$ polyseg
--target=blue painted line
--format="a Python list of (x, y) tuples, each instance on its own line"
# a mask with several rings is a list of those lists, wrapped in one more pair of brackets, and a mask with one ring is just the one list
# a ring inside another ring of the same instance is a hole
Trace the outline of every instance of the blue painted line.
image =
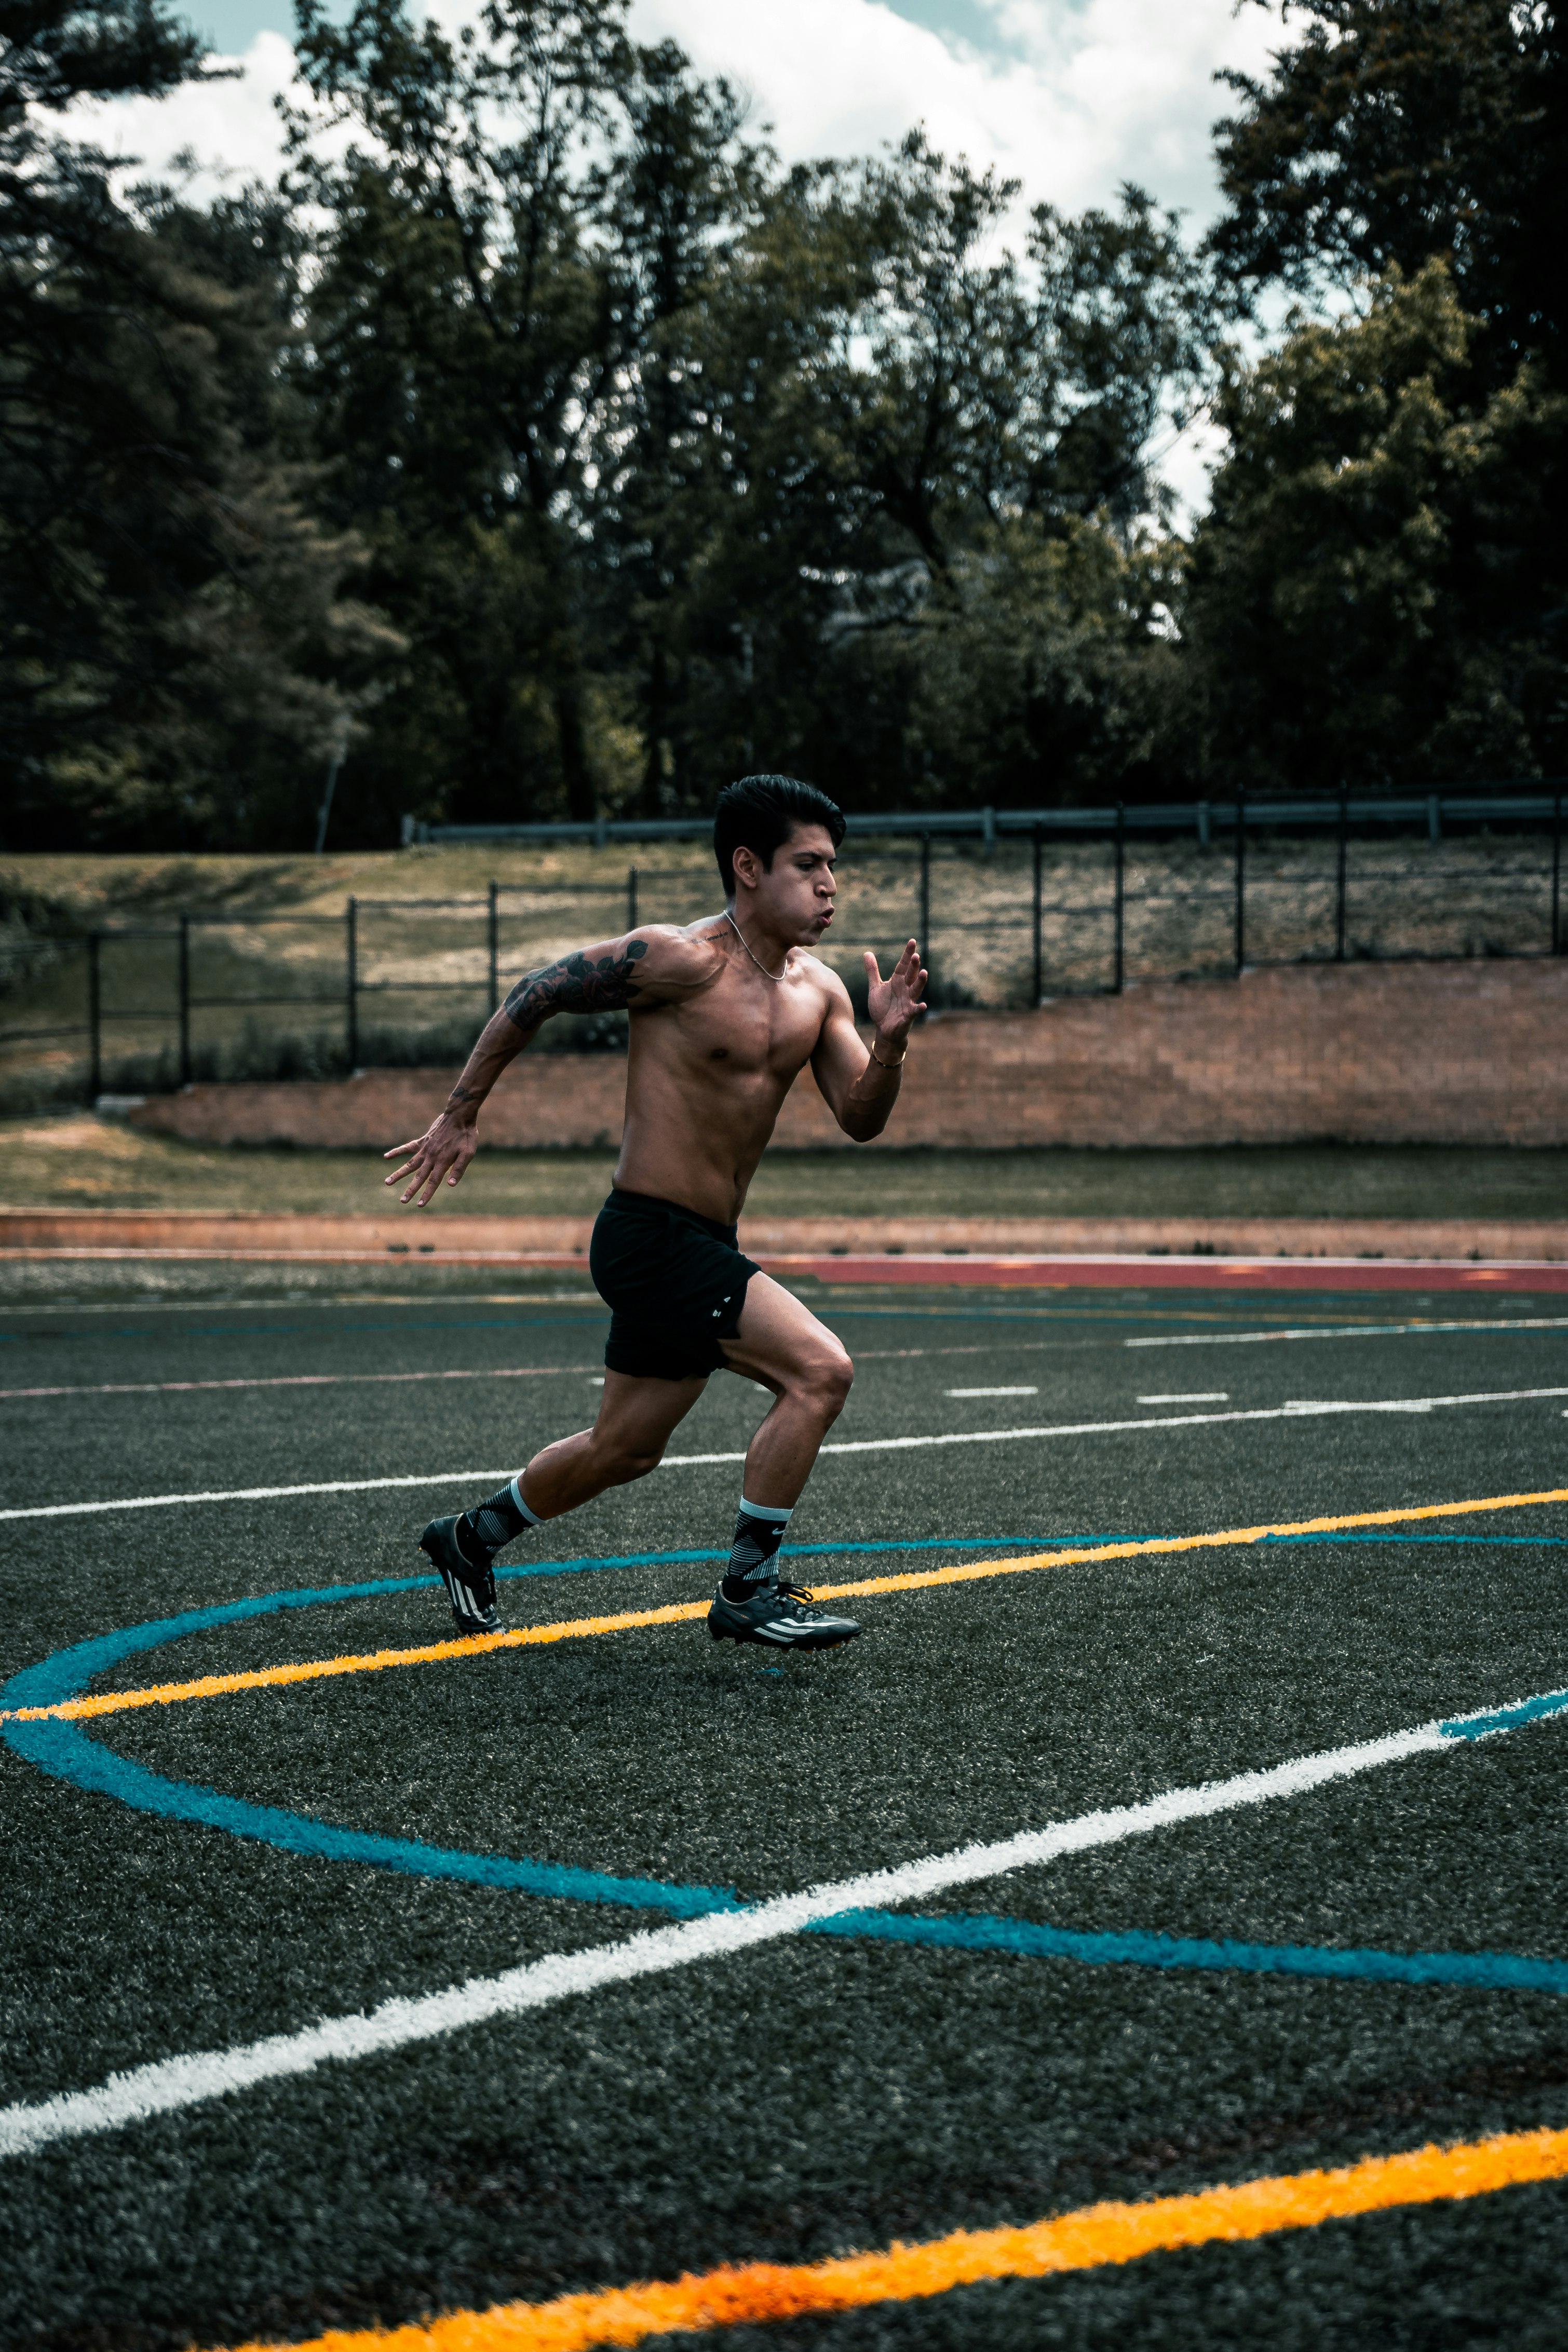
[(78, 1724), (52, 1722), (4, 1726), (10, 1746), (45, 1773), (154, 1815), (200, 1823), (293, 1853), (337, 1862), (355, 1863), (424, 1879), (451, 1879), (540, 1896), (658, 1910), (679, 1917), (740, 1907), (733, 1891), (624, 1877), (529, 1860), (481, 1854), (348, 1830), (304, 1815), (228, 1797), (208, 1787), (163, 1778), (82, 1736)]
[[(62, 1649), (16, 1675), (0, 1693), (0, 1706), (9, 1707), (53, 1705), (79, 1695), (86, 1683), (132, 1656), (155, 1650), (190, 1634), (276, 1613), (357, 1600), (379, 1598), (437, 1585), (439, 1580), (432, 1572), (406, 1576), (287, 1590), (195, 1610), (123, 1628)], [(499, 1575), (572, 1571), (605, 1567), (676, 1564), (729, 1557), (723, 1552), (690, 1552), (616, 1556), (609, 1559), (531, 1563), (514, 1570), (499, 1570)], [(934, 1538), (901, 1543), (855, 1543), (797, 1548), (803, 1552), (858, 1553), (928, 1548), (973, 1549), (985, 1543), (1036, 1540), (1014, 1538), (988, 1539)]]
[[(451, 1880), (546, 1897), (691, 1916), (744, 1908), (733, 1889), (617, 1875), (524, 1858), (481, 1854), (355, 1831), (155, 1774), (91, 1739), (79, 1723), (57, 1720), (0, 1724), (0, 1738), (46, 1774), (155, 1816), (195, 1822), (302, 1856), (357, 1864), (420, 1878)], [(1176, 1937), (1141, 1931), (1074, 1931), (984, 1915), (919, 1916), (867, 1909), (812, 1923), (805, 1932), (1106, 1965), (1130, 1965), (1568, 1992), (1568, 1963), (1510, 1954), (1396, 1953), (1373, 1949), (1258, 1945)], [(53, 1705), (79, 1694), (86, 1683), (126, 1659), (211, 1627), (334, 1601), (378, 1597), (434, 1584), (434, 1577), (413, 1575), (261, 1595), (122, 1628), (59, 1651), (14, 1676), (0, 1693), (0, 1707)], [(1474, 1739), (1568, 1710), (1568, 1689), (1438, 1727), (1451, 1739)], [(961, 1549), (1029, 1540), (1016, 1538), (802, 1547), (801, 1551), (861, 1552), (937, 1548)], [(694, 1555), (627, 1555), (619, 1564), (661, 1564)]]
[[(781, 1559), (927, 1551), (936, 1549), (967, 1550), (1047, 1548), (1159, 1540), (1152, 1533), (1100, 1531), (988, 1538), (931, 1538), (782, 1546)], [(497, 1578), (673, 1564), (696, 1564), (728, 1559), (729, 1549), (605, 1557), (496, 1567)], [(1264, 1537), (1260, 1541), (1271, 1544), (1388, 1542), (1403, 1544), (1458, 1543), (1479, 1545), (1568, 1547), (1568, 1538), (1506, 1537), (1435, 1534), (1346, 1533)], [(435, 1582), (434, 1578), (413, 1581)]]
[[(123, 1628), (61, 1650), (21, 1672), (0, 1691), (0, 1704), (6, 1707), (53, 1705), (79, 1695), (87, 1682), (125, 1660), (200, 1632), (277, 1613), (338, 1602), (379, 1598), (437, 1586), (440, 1580), (432, 1572), (289, 1590), (195, 1610)], [(584, 1571), (598, 1568), (683, 1564), (729, 1558), (727, 1550), (657, 1553), (529, 1563), (497, 1570), (498, 1577)], [(992, 1544), (1100, 1540), (1096, 1538), (936, 1538), (784, 1548), (800, 1554), (850, 1554), (930, 1549), (968, 1549)]]
[(1172, 1937), (1136, 1930), (1109, 1933), (1075, 1931), (987, 1915), (921, 1916), (858, 1909), (810, 1923), (805, 1932), (1025, 1957), (1058, 1958), (1097, 1966), (1122, 1964), (1170, 1969), (1219, 1970), (1568, 1993), (1568, 1962), (1500, 1953), (1398, 1952), (1371, 1948), (1261, 1945)]
[[(0, 1725), (9, 1746), (47, 1774), (162, 1817), (198, 1822), (242, 1838), (329, 1860), (357, 1862), (404, 1874), (459, 1880), (580, 1901), (623, 1904), (689, 1916), (734, 1907), (739, 1898), (727, 1890), (624, 1878), (534, 1861), (478, 1854), (342, 1829), (305, 1815), (250, 1803), (197, 1784), (180, 1782), (153, 1773), (87, 1737), (78, 1723), (56, 1721)], [(412, 1590), (435, 1579), (410, 1577), (264, 1595), (125, 1628), (61, 1651), (11, 1678), (0, 1698), (6, 1707), (50, 1705), (77, 1695), (88, 1681), (131, 1656), (159, 1648), (190, 1633), (285, 1611)]]
[[(307, 1815), (252, 1803), (205, 1787), (157, 1775), (89, 1738), (79, 1723), (56, 1721), (0, 1724), (0, 1737), (42, 1772), (147, 1813), (201, 1823), (291, 1853), (427, 1878), (452, 1879), (534, 1895), (692, 1916), (739, 1906), (733, 1890), (617, 1876), (531, 1860), (480, 1854), (340, 1828)], [(330, 1603), (381, 1597), (436, 1585), (435, 1575), (415, 1575), (259, 1595), (122, 1628), (62, 1650), (14, 1676), (0, 1693), (0, 1707), (51, 1706), (79, 1695), (87, 1683), (126, 1660), (211, 1628)], [(729, 1556), (725, 1553), (626, 1555), (618, 1559), (525, 1564), (517, 1573), (534, 1574), (609, 1566), (656, 1565)], [(846, 1553), (926, 1548), (971, 1549), (963, 1539), (930, 1538), (905, 1543), (802, 1546), (805, 1553)]]
[(1500, 1731), (1506, 1731), (1568, 1710), (1568, 1689), (1537, 1696), (1520, 1703), (1481, 1715), (1441, 1721), (1437, 1727), (1444, 1737), (1453, 1739), (1475, 1740)]
[(52, 1705), (79, 1695), (87, 1682), (129, 1657), (154, 1650), (187, 1635), (216, 1627), (329, 1602), (372, 1598), (409, 1591), (437, 1581), (434, 1577), (422, 1574), (323, 1587), (294, 1589), (195, 1610), (123, 1628), (62, 1649), (14, 1676), (0, 1697), (5, 1706)]

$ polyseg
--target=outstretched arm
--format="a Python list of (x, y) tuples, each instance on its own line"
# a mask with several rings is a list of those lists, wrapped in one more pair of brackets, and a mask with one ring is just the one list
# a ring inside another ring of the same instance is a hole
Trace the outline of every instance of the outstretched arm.
[(657, 951), (663, 943), (644, 933), (633, 933), (571, 954), (521, 979), (483, 1030), (445, 1108), (425, 1134), (383, 1155), (401, 1162), (384, 1181), (389, 1187), (409, 1180), (399, 1199), (405, 1204), (417, 1193), (417, 1205), (427, 1205), (443, 1181), (456, 1186), (478, 1147), (477, 1120), (479, 1108), (510, 1062), (528, 1045), (544, 1021), (560, 1013), (588, 1013), (626, 1008), (652, 983), (656, 993), (668, 957)]
[(884, 1130), (900, 1089), (900, 1068), (910, 1028), (926, 1009), (921, 995), (929, 975), (921, 966), (918, 944), (911, 939), (886, 980), (881, 979), (875, 955), (868, 950), (864, 959), (869, 981), (868, 1005), (874, 1034), (869, 1052), (858, 1033), (847, 991), (835, 977), (832, 1002), (811, 1062), (816, 1083), (840, 1127), (856, 1141), (870, 1140)]

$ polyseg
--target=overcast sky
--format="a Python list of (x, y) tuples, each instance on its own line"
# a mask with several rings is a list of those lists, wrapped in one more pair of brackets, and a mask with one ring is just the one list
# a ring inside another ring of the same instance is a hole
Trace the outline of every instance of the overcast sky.
[[(1029, 199), (1046, 198), (1069, 209), (1110, 199), (1121, 179), (1136, 178), (1162, 202), (1205, 217), (1215, 202), (1209, 131), (1226, 97), (1212, 79), (1219, 66), (1259, 67), (1279, 34), (1273, 13), (1233, 0), (633, 0), (632, 26), (642, 38), (673, 36), (704, 71), (725, 73), (749, 94), (753, 127), (769, 125), (785, 159), (868, 152), (923, 121), (935, 144), (1020, 177)], [(222, 55), (244, 60), (242, 80), (185, 89), (157, 104), (133, 100), (94, 110), (96, 136), (117, 152), (141, 155), (154, 168), (184, 146), (235, 175), (268, 169), (278, 149), (271, 99), (289, 76), (289, 0), (189, 0), (186, 13)], [(437, 0), (430, 13), (455, 17), (462, 0)]]
[[(935, 145), (1021, 180), (1026, 201), (1048, 200), (1068, 211), (1110, 200), (1122, 180), (1136, 179), (1162, 204), (1184, 208), (1195, 226), (1211, 215), (1216, 201), (1210, 131), (1228, 95), (1213, 79), (1222, 66), (1258, 71), (1280, 37), (1277, 13), (1246, 0), (633, 0), (631, 26), (640, 38), (675, 37), (702, 71), (725, 74), (749, 96), (753, 131), (767, 126), (785, 161), (870, 152), (922, 121)], [(132, 100), (85, 110), (98, 143), (158, 171), (181, 149), (194, 150), (206, 166), (195, 194), (273, 169), (279, 150), (274, 96), (290, 79), (290, 0), (186, 0), (184, 12), (221, 54), (243, 62), (240, 79), (182, 89), (161, 102)], [(1165, 469), (1189, 508), (1205, 499), (1202, 435), (1174, 455)], [(463, 0), (434, 0), (427, 12), (448, 21), (466, 12)]]

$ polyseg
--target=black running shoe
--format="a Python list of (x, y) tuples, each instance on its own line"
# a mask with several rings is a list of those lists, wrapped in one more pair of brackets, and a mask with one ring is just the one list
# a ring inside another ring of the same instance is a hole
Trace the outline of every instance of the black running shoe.
[(726, 1599), (721, 1583), (707, 1618), (713, 1640), (731, 1639), (739, 1643), (757, 1643), (786, 1649), (816, 1650), (837, 1645), (858, 1637), (862, 1629), (857, 1621), (805, 1607), (814, 1598), (809, 1591), (781, 1580), (759, 1585), (754, 1597), (739, 1602)]
[(488, 1633), (500, 1629), (493, 1573), (488, 1562), (481, 1570), (474, 1568), (460, 1550), (456, 1538), (457, 1517), (431, 1521), (417, 1541), (438, 1571), (447, 1591), (458, 1628), (462, 1634)]

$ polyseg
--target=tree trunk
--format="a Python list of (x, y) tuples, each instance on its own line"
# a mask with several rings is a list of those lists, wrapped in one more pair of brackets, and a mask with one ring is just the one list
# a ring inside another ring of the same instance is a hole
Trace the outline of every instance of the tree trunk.
[(641, 798), (643, 812), (648, 818), (657, 818), (661, 813), (663, 774), (662, 750), (668, 709), (668, 683), (667, 656), (663, 640), (656, 639), (651, 652), (647, 694), (646, 752)]
[(557, 678), (552, 694), (562, 767), (566, 793), (568, 817), (574, 822), (592, 822), (597, 815), (597, 795), (587, 755), (580, 685), (574, 670)]

